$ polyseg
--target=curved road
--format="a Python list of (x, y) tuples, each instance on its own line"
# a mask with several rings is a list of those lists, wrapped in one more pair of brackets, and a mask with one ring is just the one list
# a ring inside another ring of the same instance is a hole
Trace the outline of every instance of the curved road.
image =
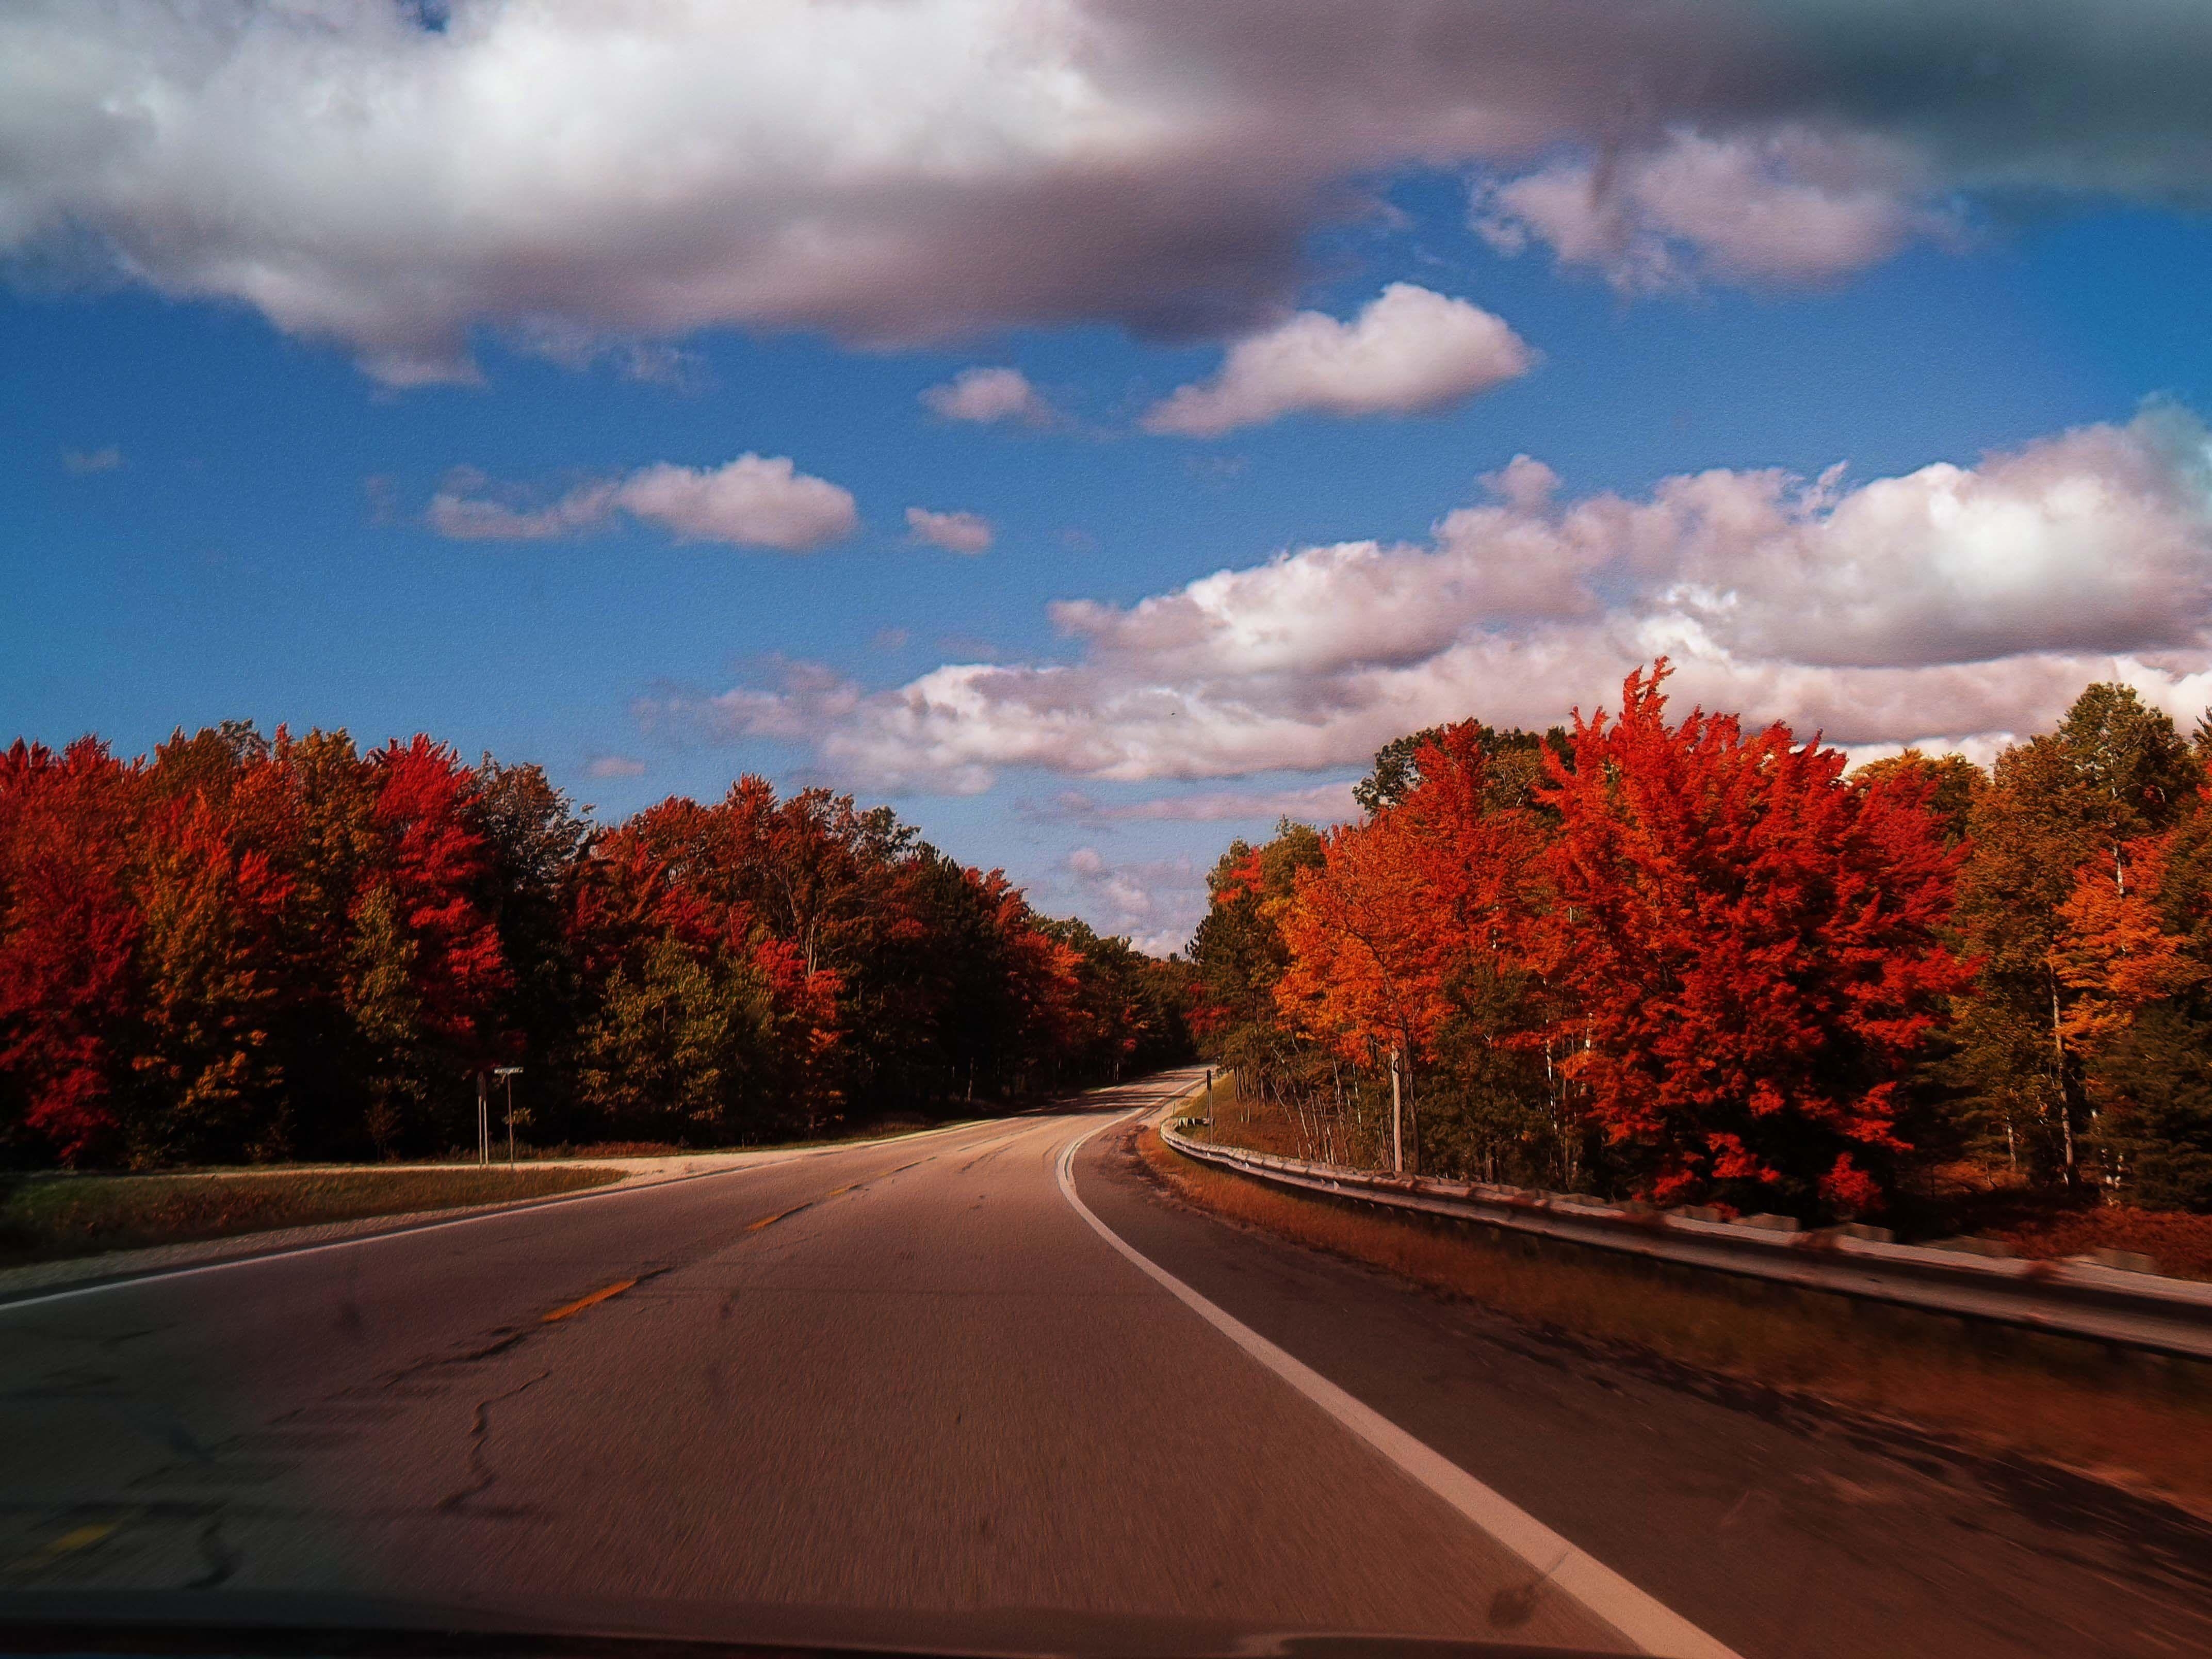
[(1200, 1217), (1158, 1194), (1130, 1155), (1131, 1114), (1170, 1100), (1188, 1079), (1176, 1073), (1060, 1111), (755, 1162), (710, 1176), (0, 1305), (0, 1617), (71, 1605), (328, 1616), (356, 1598), (744, 1638), (1030, 1651), (1225, 1651), (1255, 1631), (1381, 1632), (1613, 1651), (1781, 1656), (2185, 1653), (2212, 1649), (2212, 1529), (2085, 1480), (1994, 1466), (1560, 1346), (1366, 1271)]

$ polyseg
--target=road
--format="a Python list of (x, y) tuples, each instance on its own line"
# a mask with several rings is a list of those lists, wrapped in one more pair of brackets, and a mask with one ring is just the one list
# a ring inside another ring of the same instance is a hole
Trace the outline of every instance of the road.
[(2212, 1650), (2212, 1528), (2087, 1480), (1999, 1463), (1577, 1347), (1183, 1208), (1155, 1190), (1130, 1152), (1133, 1117), (1184, 1085), (1172, 1075), (1052, 1113), (955, 1128), (295, 1253), (0, 1305), (0, 1617), (51, 1598), (153, 1592), (145, 1606), (268, 1609), (303, 1591), (324, 1611), (356, 1598), (744, 1637), (1012, 1650), (1223, 1651), (1255, 1630), (1376, 1632), (1622, 1651), (1796, 1656), (2192, 1653)]

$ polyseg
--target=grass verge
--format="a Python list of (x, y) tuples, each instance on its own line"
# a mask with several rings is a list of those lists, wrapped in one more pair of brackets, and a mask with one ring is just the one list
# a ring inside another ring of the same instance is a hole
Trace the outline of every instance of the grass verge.
[(2000, 1456), (2023, 1454), (2173, 1501), (2201, 1516), (2212, 1516), (2212, 1374), (2208, 1368), (1787, 1287), (1607, 1257), (1598, 1252), (1446, 1222), (1436, 1224), (1291, 1193), (1182, 1158), (1147, 1127), (1138, 1139), (1142, 1161), (1171, 1191), (1200, 1208), (1468, 1299), (1528, 1325), (1667, 1361), (1961, 1440), (1975, 1450)]
[(385, 1169), (335, 1171), (142, 1176), (45, 1176), (26, 1178), (0, 1188), (0, 1267), (12, 1267), (123, 1249), (190, 1242), (294, 1227), (561, 1194), (607, 1184), (622, 1177), (620, 1170), (584, 1167), (494, 1168), (465, 1170)]

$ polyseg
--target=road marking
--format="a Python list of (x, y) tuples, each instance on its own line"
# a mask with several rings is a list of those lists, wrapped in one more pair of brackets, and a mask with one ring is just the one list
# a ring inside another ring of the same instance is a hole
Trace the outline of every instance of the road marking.
[(1148, 1109), (1140, 1107), (1073, 1137), (1061, 1150), (1057, 1164), (1058, 1185), (1067, 1202), (1109, 1245), (1245, 1352), (1534, 1570), (1646, 1653), (1674, 1659), (1739, 1659), (1735, 1652), (1584, 1552), (1425, 1443), (1242, 1322), (1144, 1255), (1117, 1235), (1084, 1203), (1074, 1188), (1073, 1163), (1076, 1152), (1097, 1133)]
[(0, 1315), (111, 1291), (363, 1246), (446, 1229), (504, 1219), (544, 1207), (638, 1195), (678, 1185), (779, 1167), (815, 1157), (859, 1151), (982, 1127), (991, 1121), (958, 1122), (879, 1139), (809, 1148), (782, 1157), (633, 1186), (615, 1185), (574, 1194), (525, 1201), (466, 1215), (413, 1224), (322, 1243), (247, 1254), (213, 1261), (172, 1267), (159, 1267), (126, 1276), (8, 1299), (0, 1295)]
[(545, 1314), (541, 1320), (541, 1323), (550, 1323), (563, 1320), (619, 1294), (639, 1283), (638, 1279), (631, 1278), (618, 1281)]
[(118, 1529), (118, 1523), (94, 1523), (80, 1527), (56, 1537), (40, 1548), (11, 1565), (11, 1571), (33, 1571), (45, 1567), (66, 1556), (101, 1541)]
[(759, 1231), (788, 1217), (809, 1207), (814, 1200), (810, 1200), (750, 1223), (744, 1230), (749, 1232)]

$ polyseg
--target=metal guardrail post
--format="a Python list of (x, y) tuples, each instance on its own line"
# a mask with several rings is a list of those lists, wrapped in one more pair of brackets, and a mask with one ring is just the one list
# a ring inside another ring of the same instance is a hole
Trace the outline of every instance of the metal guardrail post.
[(2212, 1284), (2168, 1279), (2088, 1262), (2055, 1262), (1980, 1255), (1831, 1231), (1796, 1232), (1760, 1225), (1629, 1211), (1598, 1201), (1498, 1186), (1376, 1174), (1194, 1141), (1164, 1123), (1162, 1137), (1181, 1154), (1284, 1187), (1463, 1221), (1647, 1259), (2186, 1358), (2212, 1361)]

